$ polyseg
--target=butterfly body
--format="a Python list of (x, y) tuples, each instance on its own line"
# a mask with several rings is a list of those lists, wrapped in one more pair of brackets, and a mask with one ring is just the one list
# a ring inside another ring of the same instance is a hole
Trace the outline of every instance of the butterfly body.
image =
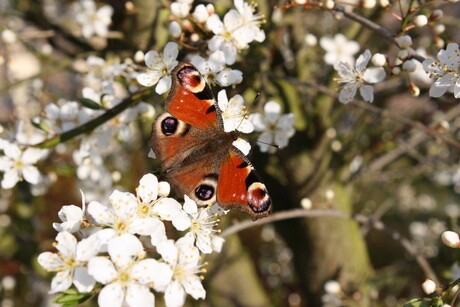
[(254, 220), (267, 215), (271, 209), (271, 200), (265, 186), (244, 154), (232, 144), (240, 136), (238, 131), (225, 132), (221, 112), (208, 85), (195, 67), (190, 64), (182, 63), (172, 71), (173, 86), (165, 105), (166, 112), (159, 116), (152, 126), (152, 136), (150, 144), (157, 158), (161, 160), (162, 168), (165, 173), (166, 178), (178, 195), (187, 195), (201, 206), (211, 205), (216, 202), (224, 209), (236, 208), (249, 214)]

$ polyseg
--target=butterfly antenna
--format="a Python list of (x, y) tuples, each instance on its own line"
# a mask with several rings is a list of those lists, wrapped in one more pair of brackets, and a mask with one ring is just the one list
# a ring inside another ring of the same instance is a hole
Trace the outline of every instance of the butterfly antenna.
[(278, 145), (271, 143), (260, 141), (259, 140), (256, 142), (263, 144), (273, 147), (277, 149), (281, 148), (278, 146), (280, 145)]
[(238, 129), (246, 117), (248, 114), (249, 116), (250, 111), (254, 106), (256, 102), (259, 98), (260, 97), (260, 93), (258, 91), (257, 93), (250, 105), (248, 106), (247, 110), (243, 112), (243, 117), (238, 125), (235, 130), (239, 130)]

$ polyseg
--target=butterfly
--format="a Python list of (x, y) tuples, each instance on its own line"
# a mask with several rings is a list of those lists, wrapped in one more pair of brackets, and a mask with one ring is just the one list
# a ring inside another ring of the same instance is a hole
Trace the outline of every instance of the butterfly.
[(187, 195), (196, 202), (198, 206), (210, 206), (216, 202), (225, 210), (236, 208), (249, 214), (253, 220), (267, 216), (272, 207), (272, 201), (264, 184), (250, 162), (242, 152), (232, 144), (240, 136), (238, 131), (225, 132), (222, 113), (210, 88), (196, 67), (188, 63), (181, 63), (172, 72), (172, 88), (165, 103), (166, 112), (160, 115), (152, 125), (152, 132), (150, 145), (155, 155), (161, 162), (162, 168), (166, 178), (178, 195)]

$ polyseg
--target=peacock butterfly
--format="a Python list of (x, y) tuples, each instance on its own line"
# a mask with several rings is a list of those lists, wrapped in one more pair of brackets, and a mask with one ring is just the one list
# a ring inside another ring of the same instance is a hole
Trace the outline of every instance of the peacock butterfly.
[(253, 220), (267, 216), (271, 210), (272, 202), (266, 187), (249, 161), (241, 151), (231, 144), (240, 136), (238, 131), (225, 132), (221, 112), (211, 90), (200, 73), (191, 63), (181, 63), (172, 72), (172, 89), (165, 103), (166, 112), (160, 115), (153, 124), (150, 145), (156, 156), (161, 162), (166, 179), (171, 185), (178, 195), (187, 195), (200, 206), (212, 205), (216, 202), (224, 209), (236, 208), (249, 214)]

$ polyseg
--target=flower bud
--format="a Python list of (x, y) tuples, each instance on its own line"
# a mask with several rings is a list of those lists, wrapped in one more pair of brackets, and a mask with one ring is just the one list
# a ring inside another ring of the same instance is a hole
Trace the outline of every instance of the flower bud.
[(431, 20), (429, 21), (436, 21), (440, 20), (443, 16), (443, 11), (441, 9), (438, 9), (434, 10), (431, 14), (429, 19)]
[(375, 53), (372, 58), (372, 62), (375, 66), (380, 67), (384, 66), (386, 62), (386, 56), (380, 53)]
[(422, 287), (423, 291), (427, 294), (431, 294), (436, 291), (436, 286), (435, 282), (430, 279), (427, 279), (423, 282)]
[(405, 61), (402, 66), (402, 68), (404, 71), (411, 72), (415, 72), (417, 68), (417, 66), (414, 60), (412, 59)]
[(404, 36), (397, 37), (396, 40), (398, 44), (401, 49), (405, 49), (409, 48), (412, 44), (412, 40), (410, 36), (408, 35), (402, 35)]
[(167, 197), (169, 195), (170, 191), (170, 186), (168, 182), (160, 181), (158, 184), (158, 195), (161, 197)]
[(419, 28), (424, 26), (427, 25), (428, 21), (428, 18), (424, 15), (419, 15), (414, 18), (414, 24)]
[(454, 248), (460, 248), (460, 239), (459, 235), (455, 232), (451, 231), (446, 231), (442, 233), (441, 237), (442, 241), (446, 246)]

